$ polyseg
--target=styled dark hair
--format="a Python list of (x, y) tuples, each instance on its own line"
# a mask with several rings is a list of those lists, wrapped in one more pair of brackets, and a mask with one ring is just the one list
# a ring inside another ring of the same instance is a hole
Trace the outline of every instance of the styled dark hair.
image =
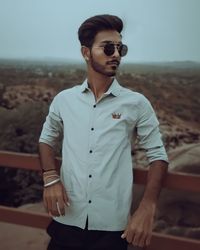
[(121, 32), (123, 28), (123, 24), (122, 20), (118, 17), (113, 15), (105, 14), (103, 15), (97, 15), (89, 18), (83, 22), (79, 28), (78, 33), (79, 40), (82, 46), (91, 47), (98, 32), (105, 30), (115, 30), (120, 33), (122, 33)]

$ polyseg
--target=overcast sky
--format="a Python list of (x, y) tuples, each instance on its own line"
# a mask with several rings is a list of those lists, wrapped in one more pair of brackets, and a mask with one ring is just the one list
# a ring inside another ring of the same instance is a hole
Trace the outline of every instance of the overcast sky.
[(182, 61), (187, 60), (200, 61), (200, 0), (95, 0), (11, 0), (0, 0), (0, 58), (59, 58), (66, 59), (81, 60), (80, 47), (77, 35), (77, 31), (81, 23), (88, 17), (98, 14), (114, 14), (120, 16), (124, 22), (123, 42), (127, 44), (129, 48), (128, 55), (124, 58), (124, 62), (152, 61)]

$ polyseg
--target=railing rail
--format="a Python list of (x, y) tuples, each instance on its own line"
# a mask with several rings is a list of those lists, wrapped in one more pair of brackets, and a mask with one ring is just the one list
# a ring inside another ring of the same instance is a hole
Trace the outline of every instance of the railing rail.
[[(27, 211), (22, 210), (22, 209), (6, 207), (7, 206), (0, 206), (0, 221), (21, 225), (45, 229), (51, 220), (51, 219), (47, 214), (43, 213), (39, 213)], [(162, 250), (195, 250), (200, 249), (200, 240), (196, 240), (187, 238), (168, 235), (163, 234), (154, 232), (151, 244), (147, 249), (150, 250), (160, 250), (160, 246), (162, 246)], [(16, 153), (5, 151), (0, 151), (0, 167), (5, 167), (20, 168), (30, 170), (40, 171), (40, 164), (38, 155), (18, 153)], [(188, 174), (173, 172), (169, 172), (162, 186), (168, 189), (173, 189), (185, 191), (189, 191), (196, 192), (200, 193), (200, 175)], [(143, 169), (137, 168), (133, 170), (134, 172), (134, 183), (136, 184), (145, 185), (147, 178), (147, 170)], [(60, 157), (55, 160), (58, 168), (61, 162)]]

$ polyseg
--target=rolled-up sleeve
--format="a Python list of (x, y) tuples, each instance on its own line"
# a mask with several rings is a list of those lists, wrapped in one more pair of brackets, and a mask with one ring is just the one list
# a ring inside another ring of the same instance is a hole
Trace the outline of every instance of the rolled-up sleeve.
[(39, 140), (40, 143), (45, 143), (49, 145), (54, 148), (57, 146), (58, 141), (61, 137), (63, 132), (63, 123), (58, 107), (56, 98), (55, 97), (52, 103), (51, 103), (48, 115), (47, 115), (45, 123), (44, 122), (43, 126)]
[(168, 159), (166, 151), (162, 141), (161, 134), (159, 128), (159, 122), (153, 109), (149, 101), (143, 96), (142, 97), (138, 106), (138, 121), (136, 125), (137, 135), (140, 147), (146, 151), (146, 155), (148, 159), (149, 162), (152, 162), (156, 160), (163, 160), (167, 162), (168, 162)]

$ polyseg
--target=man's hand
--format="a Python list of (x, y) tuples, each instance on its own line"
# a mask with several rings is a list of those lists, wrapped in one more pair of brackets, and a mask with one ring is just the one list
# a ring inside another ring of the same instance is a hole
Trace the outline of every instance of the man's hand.
[(136, 246), (142, 247), (147, 246), (151, 243), (150, 242), (152, 234), (153, 225), (156, 208), (156, 204), (148, 202), (145, 203), (141, 202), (138, 208), (135, 212), (130, 218), (127, 226), (124, 232), (121, 237), (125, 239), (125, 237), (128, 243), (132, 243), (135, 247)]
[(65, 215), (65, 205), (68, 206), (70, 206), (69, 200), (65, 189), (61, 181), (57, 183), (48, 187), (46, 187), (44, 188), (43, 197), (44, 204), (46, 209), (51, 216), (58, 216)]

